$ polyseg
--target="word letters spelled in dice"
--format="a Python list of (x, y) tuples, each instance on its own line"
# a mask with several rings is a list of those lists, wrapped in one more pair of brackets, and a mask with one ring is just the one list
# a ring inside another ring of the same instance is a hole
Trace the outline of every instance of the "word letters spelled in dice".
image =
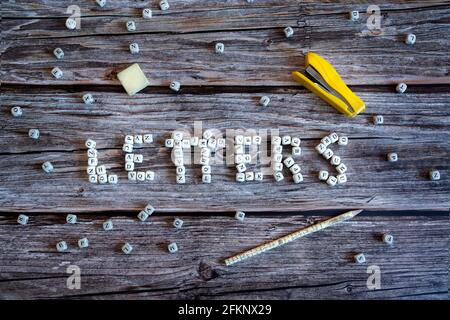
[(211, 183), (212, 178), (210, 174), (203, 174), (202, 177), (202, 182), (205, 183)]
[(283, 169), (283, 164), (279, 162), (273, 162), (272, 164), (272, 168), (274, 172), (281, 172)]
[(404, 93), (407, 89), (407, 85), (404, 83), (399, 83), (396, 87), (396, 91), (399, 93)]
[(389, 245), (392, 245), (394, 241), (394, 237), (392, 235), (388, 234), (384, 234), (382, 238), (383, 242)]
[(83, 238), (78, 240), (78, 244), (79, 248), (87, 248), (89, 246), (89, 242), (87, 238)]
[(54, 168), (51, 162), (47, 161), (42, 164), (42, 168), (46, 173), (50, 173), (54, 171)]
[(64, 52), (61, 48), (58, 48), (54, 49), (53, 53), (55, 57), (59, 60), (64, 58)]
[(380, 125), (384, 123), (384, 119), (382, 115), (377, 115), (373, 116), (373, 123), (376, 125)]
[(329, 176), (326, 182), (327, 182), (327, 184), (331, 186), (335, 186), (337, 182), (337, 178), (334, 176)]
[(130, 254), (132, 252), (133, 248), (129, 243), (125, 243), (122, 247), (122, 249), (123, 253), (128, 254)]
[(241, 172), (238, 172), (236, 175), (236, 181), (239, 182), (245, 182), (245, 173)]
[(328, 160), (331, 159), (334, 154), (334, 153), (331, 149), (327, 148), (323, 153), (322, 156), (326, 159)]
[(92, 94), (89, 93), (84, 95), (83, 96), (82, 98), (84, 103), (90, 105), (88, 104), (93, 104), (95, 102)]
[(262, 96), (259, 101), (259, 104), (264, 107), (267, 107), (268, 106), (270, 102), (270, 98), (267, 96)]
[(143, 136), (141, 135), (134, 135), (134, 143), (137, 144), (142, 144), (143, 142)]
[(98, 159), (96, 158), (88, 158), (88, 167), (96, 167), (94, 166), (98, 165)]
[(129, 49), (132, 54), (138, 54), (140, 50), (139, 49), (139, 45), (136, 43), (132, 43), (131, 45), (130, 43)]
[(340, 174), (341, 172), (341, 174), (346, 172), (347, 170), (347, 168), (345, 164), (344, 163), (340, 163), (337, 167), (336, 165), (336, 169)]
[(111, 184), (117, 184), (118, 182), (118, 176), (116, 175), (108, 175), (108, 183)]
[(182, 226), (184, 222), (182, 222), (184, 221), (178, 218), (176, 218), (173, 222), (173, 226), (178, 229), (180, 229)]
[(431, 180), (440, 180), (440, 172), (437, 170), (432, 170), (429, 172), (429, 176)]
[(97, 5), (101, 7), (104, 7), (106, 3), (106, 0), (96, 0)]
[(144, 8), (146, 9), (143, 9), (142, 13), (142, 17), (145, 19), (149, 19), (152, 18), (152, 10), (148, 8)]
[(168, 246), (168, 251), (171, 253), (176, 253), (178, 251), (178, 247), (176, 243), (174, 241), (172, 244), (171, 242)]
[(328, 179), (329, 175), (328, 171), (322, 170), (319, 173), (319, 180), (326, 181)]
[(87, 156), (90, 158), (97, 158), (98, 154), (97, 150), (94, 148), (89, 148), (87, 151)]
[(341, 162), (341, 158), (339, 156), (335, 155), (333, 155), (330, 162), (331, 162), (331, 164), (336, 166), (340, 164)]
[(283, 163), (287, 166), (286, 167), (290, 168), (291, 167), (295, 164), (295, 162), (292, 157), (286, 157), (288, 158), (284, 159)]
[(292, 140), (290, 136), (283, 136), (282, 139), (282, 145), (291, 145), (291, 142)]
[(303, 177), (301, 173), (296, 173), (298, 174), (294, 174), (293, 177), (294, 183), (298, 184), (299, 183), (303, 181)]
[(170, 8), (169, 4), (167, 0), (161, 0), (159, 3), (160, 9), (163, 11), (168, 10)]
[(342, 137), (339, 137), (338, 144), (341, 146), (347, 146), (348, 144), (348, 138), (344, 136), (340, 136)]
[(323, 154), (327, 148), (323, 143), (319, 143), (315, 148), (316, 150), (319, 154)]
[(273, 136), (271, 139), (271, 143), (273, 146), (276, 145), (281, 145), (281, 138), (278, 136)]
[(405, 38), (405, 42), (407, 45), (411, 45), (415, 44), (416, 40), (416, 35), (412, 34), (407, 34), (407, 36)]
[(66, 242), (65, 241), (61, 241), (57, 243), (56, 246), (57, 251), (62, 252), (66, 251), (68, 247)]
[(299, 147), (301, 143), (301, 139), (296, 137), (293, 137), (291, 140), (291, 146), (294, 147)]
[(147, 144), (153, 143), (153, 135), (151, 134), (145, 134), (144, 133), (143, 138), (144, 143), (149, 143)]
[(105, 231), (109, 231), (113, 229), (113, 224), (112, 220), (108, 220), (103, 223), (103, 228)]
[(133, 144), (125, 143), (123, 146), (123, 151), (128, 153), (133, 152)]
[(343, 173), (336, 176), (336, 178), (338, 183), (341, 184), (345, 183), (347, 182), (347, 178), (346, 174)]
[(51, 72), (53, 76), (57, 79), (59, 79), (63, 77), (63, 73), (61, 69), (58, 67), (54, 67), (56, 68), (53, 68)]
[(263, 173), (261, 172), (255, 172), (255, 181), (262, 181), (263, 179)]
[(73, 214), (68, 214), (66, 218), (66, 222), (70, 224), (75, 224), (77, 221), (77, 216)]
[(38, 139), (40, 137), (40, 133), (38, 129), (30, 129), (28, 133), (29, 137), (33, 139)]
[(360, 17), (359, 12), (357, 11), (351, 11), (349, 14), (349, 16), (350, 20), (354, 21), (358, 21)]
[(128, 175), (128, 180), (131, 181), (136, 181), (136, 179), (137, 173), (134, 171), (129, 171), (127, 177)]
[(143, 222), (147, 220), (149, 216), (149, 214), (144, 211), (140, 211), (138, 215), (137, 216), (139, 220)]
[(172, 81), (170, 84), (170, 89), (175, 92), (179, 92), (181, 87), (181, 86), (180, 82), (176, 81)]
[(354, 257), (355, 262), (359, 263), (363, 263), (366, 262), (366, 259), (363, 253), (358, 253), (360, 254), (356, 254)]
[(279, 171), (274, 173), (274, 177), (277, 183), (278, 182), (282, 182), (280, 181), (284, 180), (284, 176), (283, 176), (282, 172)]
[(222, 43), (216, 43), (215, 48), (215, 53), (219, 54), (223, 54), (224, 52), (224, 44)]
[(325, 137), (321, 139), (321, 143), (326, 147), (332, 143), (332, 141), (330, 137), (328, 136)]
[(69, 18), (67, 19), (65, 24), (67, 29), (72, 30), (76, 29), (77, 25), (77, 24), (76, 20), (72, 18)]
[(254, 181), (254, 172), (245, 172), (245, 180), (248, 181)]
[(17, 219), (17, 222), (22, 225), (26, 225), (28, 223), (29, 219), (29, 217), (23, 214), (20, 214)]
[(155, 173), (153, 171), (149, 170), (147, 170), (146, 173), (146, 180), (149, 181), (153, 181), (155, 178)]
[(334, 132), (330, 134), (329, 137), (331, 141), (331, 143), (334, 143), (338, 141), (339, 137), (337, 133)]
[(291, 173), (294, 175), (300, 173), (301, 169), (301, 167), (297, 164), (295, 164), (291, 166), (290, 169)]
[(145, 172), (141, 171), (137, 172), (137, 177), (136, 175), (137, 181), (144, 182), (146, 178), (146, 176)]
[(390, 162), (394, 162), (398, 161), (398, 157), (397, 153), (389, 153), (387, 156), (388, 161)]
[(293, 27), (286, 27), (284, 30), (285, 37), (287, 38), (291, 38), (293, 36), (294, 32), (295, 31), (291, 28)]
[(108, 178), (107, 174), (99, 174), (98, 177), (98, 181), (100, 184), (104, 184), (108, 182)]
[(92, 183), (97, 183), (98, 181), (98, 175), (94, 174), (90, 174), (89, 177), (89, 182)]
[(21, 107), (12, 107), (11, 109), (11, 113), (13, 116), (14, 117), (18, 117), (22, 116), (23, 112), (23, 111)]
[(136, 30), (136, 26), (134, 21), (127, 21), (126, 26), (127, 30), (130, 32), (132, 32)]
[(91, 148), (95, 148), (96, 147), (96, 143), (95, 141), (91, 139), (87, 139), (85, 142), (85, 146), (89, 149)]
[(237, 211), (235, 214), (235, 219), (239, 220), (240, 221), (244, 221), (245, 217), (245, 213), (241, 211)]

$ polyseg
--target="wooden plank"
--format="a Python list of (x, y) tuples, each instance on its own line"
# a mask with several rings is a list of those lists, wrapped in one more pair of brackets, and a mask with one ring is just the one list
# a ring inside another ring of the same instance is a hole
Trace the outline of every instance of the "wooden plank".
[[(450, 11), (447, 6), (437, 6), (402, 9), (390, 11), (384, 15), (383, 32), (375, 37), (368, 33), (364, 18), (360, 23), (353, 23), (347, 19), (347, 12), (332, 12), (326, 14), (322, 5), (318, 14), (310, 13), (300, 14), (289, 6), (274, 6), (275, 13), (264, 7), (260, 9), (266, 15), (280, 16), (282, 21), (251, 13), (256, 18), (250, 19), (233, 8), (233, 13), (249, 28), (230, 29), (218, 22), (218, 29), (206, 33), (202, 28), (199, 33), (176, 24), (173, 30), (154, 30), (153, 24), (161, 25), (158, 19), (140, 23), (141, 29), (133, 35), (123, 29), (128, 17), (84, 17), (82, 30), (70, 32), (64, 28), (64, 19), (55, 18), (4, 20), (2, 26), (4, 40), (1, 47), (2, 60), (0, 78), (3, 83), (32, 84), (106, 84), (119, 85), (115, 73), (133, 62), (138, 62), (149, 76), (153, 86), (165, 86), (176, 77), (184, 85), (222, 85), (271, 86), (294, 85), (290, 72), (303, 69), (305, 51), (315, 51), (329, 59), (348, 84), (392, 84), (402, 81), (419, 84), (450, 83), (449, 69), (450, 58), (447, 53), (450, 48), (448, 36)], [(57, 46), (62, 47), (67, 53), (65, 61), (56, 61), (51, 52)], [(53, 79), (49, 71), (57, 64), (65, 71), (65, 77), (60, 80)], [(419, 37), (415, 46), (404, 45), (403, 36), (409, 32), (413, 32)], [(285, 40), (282, 29), (287, 25), (295, 25), (295, 37), (291, 40)], [(226, 45), (226, 53), (222, 57), (213, 53), (213, 46), (218, 40)], [(140, 55), (132, 56), (127, 49), (131, 42), (140, 43), (141, 51)], [(196, 16), (195, 21), (187, 20), (186, 24), (194, 26), (203, 25)], [(212, 24), (217, 24), (217, 16), (210, 18)], [(259, 20), (272, 21), (267, 25)]]
[[(113, 216), (115, 228), (112, 232), (101, 231), (101, 223), (108, 217), (104, 216), (79, 215), (79, 224), (66, 225), (62, 216), (42, 214), (31, 216), (29, 226), (17, 225), (14, 215), (0, 215), (0, 240), (3, 249), (0, 258), (1, 299), (70, 298), (123, 299), (337, 299), (448, 299), (449, 223), (448, 215), (427, 216), (380, 216), (369, 214), (330, 228), (231, 267), (225, 267), (221, 261), (228, 256), (296, 230), (327, 217), (296, 215), (248, 215), (244, 223), (237, 222), (231, 215), (209, 216), (181, 216), (185, 223), (181, 230), (175, 231), (171, 225), (172, 217), (155, 214), (149, 223), (138, 223), (134, 216)], [(66, 270), (69, 265), (78, 265), (81, 270), (81, 290), (69, 290), (66, 286), (67, 276)], [(381, 290), (369, 290), (366, 285), (368, 277), (367, 268), (373, 265), (380, 266)], [(386, 232), (393, 234), (396, 242), (391, 248), (380, 241), (380, 235)], [(55, 243), (63, 239), (69, 243), (69, 253), (56, 253)], [(76, 240), (87, 235), (91, 246), (85, 250), (76, 249)], [(359, 265), (352, 262), (352, 256), (360, 251), (366, 255), (367, 263)], [(133, 254), (126, 256), (119, 249), (126, 240), (134, 246)], [(180, 250), (177, 254), (167, 254), (166, 247), (169, 241), (176, 241)]]
[[(275, 0), (260, 0), (254, 3), (238, 0), (219, 1), (215, 0), (171, 0), (170, 5), (170, 10), (162, 13), (157, 2), (147, 0), (141, 1), (116, 0), (108, 2), (107, 6), (101, 8), (89, 0), (80, 0), (76, 3), (82, 10), (82, 16), (129, 16), (139, 16), (142, 8), (152, 8), (154, 18), (161, 16), (173, 21), (180, 16), (186, 19), (198, 13), (206, 14), (214, 14), (216, 10), (220, 12), (220, 17), (234, 17), (238, 13), (248, 19), (255, 19), (255, 14), (250, 16), (250, 12), (263, 14), (269, 10), (276, 10), (280, 8), (297, 8), (310, 14), (329, 13), (340, 13), (355, 10), (366, 11), (370, 1), (362, 1), (352, 4), (347, 1), (334, 1), (330, 3), (322, 3), (312, 0), (286, 0), (282, 2)], [(73, 3), (67, 1), (55, 0), (18, 0), (5, 2), (1, 9), (3, 19), (51, 17), (67, 18), (67, 7)], [(438, 6), (448, 4), (450, 1), (432, 0), (426, 2), (415, 0), (396, 0), (392, 1), (378, 1), (379, 6), (385, 11)], [(202, 26), (197, 24), (197, 29)], [(276, 15), (271, 18), (277, 19)]]
[[(12, 89), (2, 92), (2, 114), (7, 114), (11, 106), (20, 105), (25, 109), (22, 118), (5, 117), (0, 134), (0, 166), (9, 169), (0, 171), (0, 211), (49, 211), (53, 212), (138, 210), (151, 200), (160, 211), (171, 212), (225, 211), (240, 209), (251, 211), (346, 208), (407, 209), (446, 209), (450, 207), (449, 191), (450, 187), (450, 140), (449, 92), (435, 92), (431, 93), (412, 88), (407, 94), (399, 95), (386, 88), (367, 88), (357, 92), (368, 105), (368, 112), (350, 120), (339, 114), (314, 95), (304, 90), (280, 90), (252, 93), (169, 94), (159, 93), (144, 93), (131, 98), (120, 92), (94, 92), (98, 104), (88, 106), (81, 103), (79, 90)], [(201, 184), (200, 165), (187, 167), (187, 185), (175, 184), (175, 169), (170, 160), (170, 150), (164, 148), (164, 141), (173, 129), (182, 129), (192, 132), (195, 121), (201, 121), (204, 129), (219, 128), (225, 135), (226, 129), (249, 130), (262, 130), (279, 129), (281, 135), (288, 134), (302, 138), (303, 155), (298, 160), (305, 178), (304, 184), (294, 185), (289, 173), (285, 172), (286, 182), (278, 184), (269, 176), (261, 183), (240, 184), (234, 181), (235, 170), (231, 164), (218, 164), (213, 166), (213, 183), (209, 185)], [(316, 178), (320, 169), (334, 170), (313, 150), (319, 139), (332, 131), (348, 136), (351, 142), (347, 148), (334, 148), (349, 168), (349, 182), (344, 186), (330, 188)], [(158, 177), (154, 183), (136, 184), (127, 181), (121, 146), (125, 133), (151, 132), (155, 135), (155, 143), (142, 149), (146, 163), (139, 166), (142, 170), (153, 169)], [(106, 165), (110, 173), (118, 173), (120, 181), (117, 186), (88, 184), (86, 171), (87, 158), (84, 142), (89, 136), (98, 142), (100, 162)], [(54, 163), (56, 172), (46, 176), (39, 167), (46, 159)], [(29, 128), (40, 128), (42, 137), (37, 141), (32, 141), (26, 136)], [(272, 99), (270, 106), (264, 109), (257, 104), (261, 94), (269, 94)], [(430, 181), (427, 173), (432, 167), (441, 171), (441, 181)], [(377, 127), (372, 124), (372, 114), (383, 114), (386, 124)], [(400, 160), (396, 163), (388, 163), (385, 159), (387, 152), (398, 152)]]

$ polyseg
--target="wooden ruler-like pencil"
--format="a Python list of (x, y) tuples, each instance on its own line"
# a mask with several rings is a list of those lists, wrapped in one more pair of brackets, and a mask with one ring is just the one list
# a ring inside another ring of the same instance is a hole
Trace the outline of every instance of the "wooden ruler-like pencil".
[(233, 256), (224, 260), (225, 264), (228, 266), (251, 257), (262, 253), (290, 242), (307, 235), (321, 230), (331, 226), (337, 223), (345, 221), (350, 219), (354, 217), (359, 214), (363, 210), (353, 210), (342, 214), (305, 228), (284, 236), (275, 240), (269, 242), (258, 246), (254, 248)]

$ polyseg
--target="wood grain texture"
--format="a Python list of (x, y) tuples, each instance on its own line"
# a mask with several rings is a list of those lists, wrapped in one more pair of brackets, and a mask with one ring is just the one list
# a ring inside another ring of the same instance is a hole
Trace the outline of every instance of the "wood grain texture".
[[(306, 90), (276, 90), (272, 92), (211, 94), (168, 94), (146, 93), (130, 98), (120, 92), (93, 92), (98, 102), (88, 107), (80, 101), (81, 92), (14, 89), (3, 93), (2, 114), (7, 114), (13, 105), (21, 105), (25, 111), (22, 118), (5, 117), (0, 134), (1, 155), (0, 166), (10, 169), (0, 172), (3, 183), (0, 187), (0, 211), (41, 211), (49, 210), (53, 212), (110, 210), (115, 211), (138, 209), (151, 200), (159, 211), (223, 211), (240, 209), (255, 211), (345, 208), (410, 209), (444, 209), (450, 207), (449, 191), (450, 187), (450, 140), (449, 93), (443, 92), (430, 94), (411, 91), (401, 96), (385, 88), (378, 90), (369, 88), (358, 93), (368, 106), (368, 112), (352, 120), (348, 120)], [(201, 184), (200, 165), (187, 167), (187, 185), (175, 184), (175, 169), (170, 160), (170, 150), (164, 147), (164, 141), (173, 129), (182, 129), (192, 132), (195, 121), (202, 121), (204, 129), (219, 128), (225, 135), (226, 129), (249, 130), (264, 130), (279, 129), (281, 135), (288, 134), (302, 138), (303, 155), (298, 160), (306, 181), (299, 185), (293, 184), (290, 174), (285, 171), (286, 181), (278, 184), (269, 176), (261, 183), (235, 183), (235, 170), (232, 165), (220, 164), (213, 166), (213, 183), (209, 185)], [(320, 138), (332, 131), (348, 136), (351, 142), (347, 148), (333, 147), (349, 168), (349, 183), (333, 189), (318, 181), (317, 174), (320, 169), (334, 170), (314, 149)], [(142, 149), (146, 161), (138, 167), (144, 170), (153, 169), (158, 177), (154, 183), (137, 184), (127, 181), (124, 167), (124, 154), (121, 147), (125, 133), (154, 133), (155, 143)], [(87, 180), (86, 167), (87, 159), (84, 142), (88, 137), (97, 140), (100, 162), (106, 165), (110, 173), (119, 174), (119, 185), (92, 185)], [(54, 164), (56, 171), (50, 175), (45, 175), (39, 166), (47, 159)], [(27, 135), (28, 129), (34, 127), (41, 129), (41, 139), (33, 142)], [(258, 101), (261, 94), (270, 94), (272, 101), (268, 108), (259, 107)], [(440, 181), (429, 181), (428, 171), (433, 168), (440, 170), (442, 177)], [(372, 114), (384, 114), (385, 124), (377, 127), (372, 124)], [(390, 163), (385, 160), (387, 152), (398, 152), (400, 160), (396, 163)]]
[[(108, 217), (81, 215), (76, 225), (66, 225), (62, 216), (42, 214), (37, 216), (32, 215), (28, 226), (17, 225), (14, 215), (0, 216), (0, 240), (2, 247), (0, 258), (0, 299), (66, 298), (127, 299), (368, 299), (448, 299), (449, 220), (447, 215), (390, 217), (367, 214), (309, 236), (231, 267), (225, 267), (221, 261), (228, 256), (301, 228), (327, 217), (293, 215), (248, 215), (243, 224), (236, 221), (232, 215), (210, 216), (180, 216), (185, 222), (183, 228), (177, 232), (171, 225), (174, 217), (154, 215), (149, 223), (139, 223), (134, 216), (112, 216), (115, 228), (112, 232), (101, 231), (101, 223)], [(66, 286), (68, 264), (81, 267), (81, 290), (69, 290)], [(367, 290), (367, 267), (371, 265), (378, 265), (381, 271), (381, 290)], [(385, 231), (395, 236), (395, 243), (391, 248), (381, 242), (380, 237)], [(76, 241), (85, 235), (90, 239), (90, 247), (84, 251), (76, 248)], [(55, 243), (64, 239), (69, 243), (68, 253), (56, 253)], [(126, 240), (135, 247), (133, 253), (126, 257), (119, 248)], [(366, 255), (367, 263), (359, 265), (352, 262), (353, 255), (360, 252)], [(167, 254), (166, 245), (173, 240), (180, 246), (177, 254)]]
[[(444, 1), (421, 7), (416, 3), (401, 6), (383, 13), (382, 32), (376, 36), (369, 34), (365, 22), (368, 15), (362, 14), (361, 22), (355, 23), (347, 18), (349, 7), (333, 5), (328, 9), (327, 5), (312, 6), (289, 2), (283, 5), (270, 3), (252, 7), (242, 1), (240, 5), (209, 11), (210, 4), (196, 2), (193, 7), (149, 20), (137, 19), (138, 31), (132, 34), (128, 33), (124, 26), (129, 17), (115, 16), (86, 17), (82, 19), (82, 29), (70, 33), (64, 26), (65, 19), (52, 17), (38, 18), (3, 19), (2, 28), (4, 40), (1, 46), (2, 61), (0, 75), (2, 83), (31, 84), (106, 84), (119, 85), (115, 74), (133, 62), (138, 62), (149, 77), (153, 86), (167, 85), (172, 79), (178, 79), (184, 85), (218, 85), (275, 86), (296, 85), (290, 75), (292, 71), (303, 69), (305, 52), (315, 51), (327, 58), (343, 76), (348, 84), (392, 84), (403, 81), (413, 84), (427, 84), (450, 83), (449, 69), (450, 59), (447, 53), (450, 48), (450, 41), (447, 35), (450, 29), (448, 3)], [(416, 33), (418, 41), (414, 46), (404, 45), (404, 35), (410, 32)], [(64, 48), (67, 57), (62, 61), (56, 61), (52, 54), (54, 47)], [(64, 78), (56, 81), (49, 72), (57, 64), (65, 73)], [(292, 40), (284, 39), (283, 28), (291, 24), (296, 31)], [(219, 41), (225, 43), (225, 54), (221, 56), (214, 54), (214, 44)], [(128, 45), (133, 42), (140, 43), (140, 55), (130, 55)], [(195, 12), (196, 7), (205, 8)]]

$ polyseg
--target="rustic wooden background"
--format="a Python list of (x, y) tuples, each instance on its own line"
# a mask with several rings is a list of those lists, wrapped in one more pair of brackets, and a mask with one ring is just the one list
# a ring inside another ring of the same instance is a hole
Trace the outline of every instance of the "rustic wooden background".
[[(310, 1), (229, 1), (171, 0), (169, 10), (161, 13), (155, 1), (109, 1), (103, 10), (92, 1), (77, 1), (82, 13), (80, 30), (70, 31), (65, 28), (66, 10), (71, 1), (43, 0), (2, 1), (1, 51), (0, 196), (0, 298), (243, 298), (365, 298), (448, 299), (449, 282), (450, 132), (450, 1), (381, 1), (382, 32), (373, 36), (366, 27), (368, 1), (321, 3)], [(295, 186), (290, 179), (278, 185), (269, 177), (261, 183), (237, 184), (232, 166), (213, 166), (213, 184), (203, 185), (198, 167), (188, 167), (187, 185), (175, 185), (174, 168), (162, 143), (173, 128), (192, 130), (194, 121), (203, 121), (203, 128), (232, 129), (279, 129), (281, 133), (301, 137), (304, 152), (300, 160), (306, 182)], [(350, 121), (293, 81), (289, 72), (303, 69), (305, 52), (315, 51), (329, 60), (357, 94), (366, 102), (367, 112)], [(220, 263), (228, 256), (353, 207), (368, 209), (361, 217), (229, 268)], [(349, 183), (332, 189), (316, 180), (318, 169), (332, 169), (312, 148), (330, 130), (349, 136), (350, 145), (337, 151), (349, 167)], [(150, 184), (133, 184), (126, 181), (121, 143), (125, 133), (152, 132), (156, 142), (142, 149), (146, 162), (139, 167), (156, 171), (157, 180)], [(118, 186), (88, 184), (85, 169), (86, 160), (84, 142), (89, 137), (97, 141), (101, 162), (120, 177)], [(116, 78), (116, 72), (138, 61), (152, 85), (134, 97), (127, 97)], [(65, 268), (74, 263), (82, 269), (82, 290), (67, 290)], [(382, 271), (382, 290), (368, 291), (366, 267), (378, 264)], [(158, 209), (150, 223), (138, 223), (135, 215), (149, 201)], [(391, 232), (397, 240), (391, 249), (379, 242), (382, 232)], [(69, 242), (69, 253), (57, 254), (53, 245), (63, 238)], [(92, 247), (82, 251), (75, 248), (77, 238), (88, 236)], [(351, 262), (352, 253), (365, 252), (368, 262), (357, 266)], [(55, 164), (55, 173), (46, 176), (39, 167), (46, 159)], [(117, 228), (112, 232), (101, 231), (101, 222), (111, 216)], [(233, 220), (233, 210), (247, 210), (248, 218), (243, 224)], [(136, 246), (132, 255), (124, 256), (119, 250), (125, 240)], [(75, 225), (63, 224), (67, 212), (77, 213), (81, 221)], [(175, 215), (185, 220), (185, 226), (177, 232), (169, 225)], [(167, 255), (165, 246), (175, 240), (181, 248), (177, 255)], [(432, 182), (426, 177), (431, 167), (440, 170), (443, 179)], [(18, 213), (30, 214), (29, 226), (19, 226), (15, 221)], [(141, 53), (133, 57), (126, 49), (131, 41), (140, 43)], [(182, 82), (182, 92), (174, 95), (167, 86), (174, 79)], [(418, 35), (415, 46), (406, 46), (402, 40), (407, 32)], [(86, 107), (80, 97), (91, 91), (98, 103)], [(402, 80), (409, 85), (406, 95), (395, 94), (395, 84)], [(373, 114), (384, 114), (386, 124), (376, 127), (370, 122)], [(15, 119), (9, 114), (11, 106), (22, 106), (25, 116)], [(26, 136), (29, 128), (40, 128), (41, 138), (35, 142)], [(143, 7), (153, 8), (154, 17), (148, 21), (139, 17)], [(56, 81), (49, 72), (56, 65), (64, 71), (64, 78)], [(261, 95), (269, 95), (273, 101), (267, 109), (257, 105)], [(67, 53), (63, 61), (57, 61), (51, 52), (59, 46)], [(361, 11), (361, 22), (351, 22), (347, 17), (350, 10)], [(137, 32), (127, 33), (124, 23), (132, 18), (137, 24)], [(396, 151), (401, 159), (393, 164), (385, 161), (386, 153)], [(216, 41), (225, 43), (225, 54), (220, 56), (213, 53)], [(295, 31), (293, 39), (284, 39), (283, 28), (291, 25)]]

